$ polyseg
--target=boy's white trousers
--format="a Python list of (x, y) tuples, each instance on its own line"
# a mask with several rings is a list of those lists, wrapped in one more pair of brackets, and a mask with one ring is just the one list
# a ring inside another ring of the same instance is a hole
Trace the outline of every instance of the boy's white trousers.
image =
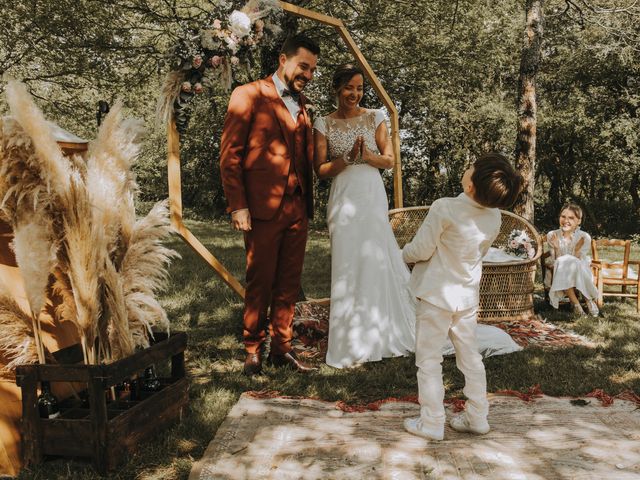
[(463, 392), (467, 398), (466, 414), (470, 424), (485, 423), (488, 413), (488, 402), (486, 392), (486, 376), (482, 358), (478, 351), (476, 335), (477, 315), (477, 307), (455, 312), (444, 310), (428, 302), (419, 300), (416, 310), (416, 353), (417, 379), (422, 422), (425, 427), (442, 428), (445, 422), (444, 391), (442, 372), (442, 350), (448, 334), (455, 348), (457, 368), (465, 375), (465, 385)]

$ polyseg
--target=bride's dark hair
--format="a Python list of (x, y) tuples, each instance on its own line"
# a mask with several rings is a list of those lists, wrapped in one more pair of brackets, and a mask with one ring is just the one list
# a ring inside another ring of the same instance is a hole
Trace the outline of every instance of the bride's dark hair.
[(335, 93), (339, 92), (355, 75), (362, 75), (364, 81), (365, 76), (362, 70), (356, 65), (351, 63), (347, 63), (338, 66), (335, 71), (333, 75), (332, 82), (332, 88)]

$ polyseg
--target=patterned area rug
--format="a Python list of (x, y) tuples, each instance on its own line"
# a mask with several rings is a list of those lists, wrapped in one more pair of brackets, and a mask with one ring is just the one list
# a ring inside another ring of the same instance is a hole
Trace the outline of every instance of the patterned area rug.
[[(297, 351), (308, 358), (320, 360), (324, 360), (326, 355), (329, 317), (329, 301), (311, 302), (301, 302), (296, 305), (293, 325), (294, 329), (294, 346)], [(553, 348), (579, 345), (593, 347), (591, 340), (574, 333), (565, 331), (537, 315), (531, 319), (495, 322), (491, 322), (486, 324), (500, 328), (509, 334), (516, 343), (525, 348), (532, 345)]]
[(526, 479), (637, 480), (640, 476), (640, 416), (634, 402), (616, 400), (614, 404), (605, 408), (598, 402), (536, 395), (528, 401), (512, 397), (490, 395), (490, 433), (482, 436), (458, 433), (446, 426), (444, 442), (431, 442), (404, 432), (403, 425), (404, 418), (418, 415), (419, 408), (416, 404), (397, 401), (382, 403), (378, 409), (355, 413), (342, 410), (338, 404), (307, 399), (273, 398), (245, 393), (224, 420), (201, 460), (192, 470), (189, 480), (292, 479), (326, 480), (427, 479)]

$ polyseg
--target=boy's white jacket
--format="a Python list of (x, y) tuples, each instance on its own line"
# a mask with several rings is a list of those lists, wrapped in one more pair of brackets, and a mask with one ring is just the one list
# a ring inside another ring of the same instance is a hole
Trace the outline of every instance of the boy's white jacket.
[(482, 259), (499, 233), (501, 222), (501, 216), (498, 208), (488, 208), (480, 205), (464, 193), (456, 197), (438, 199), (431, 206), (427, 216), (412, 241), (403, 248), (403, 258), (406, 263), (415, 263), (410, 280), (409, 287), (413, 295), (446, 310), (454, 312), (476, 307), (479, 303), (479, 286), (482, 270)]

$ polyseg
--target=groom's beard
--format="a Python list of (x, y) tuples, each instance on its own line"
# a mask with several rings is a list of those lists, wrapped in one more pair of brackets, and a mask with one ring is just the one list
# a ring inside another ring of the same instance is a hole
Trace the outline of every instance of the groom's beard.
[[(307, 85), (308, 81), (304, 76), (300, 75), (293, 78), (289, 78), (285, 75), (284, 79), (287, 86), (290, 91), (297, 93), (301, 93)], [(297, 87), (295, 81), (302, 82), (302, 87)]]

